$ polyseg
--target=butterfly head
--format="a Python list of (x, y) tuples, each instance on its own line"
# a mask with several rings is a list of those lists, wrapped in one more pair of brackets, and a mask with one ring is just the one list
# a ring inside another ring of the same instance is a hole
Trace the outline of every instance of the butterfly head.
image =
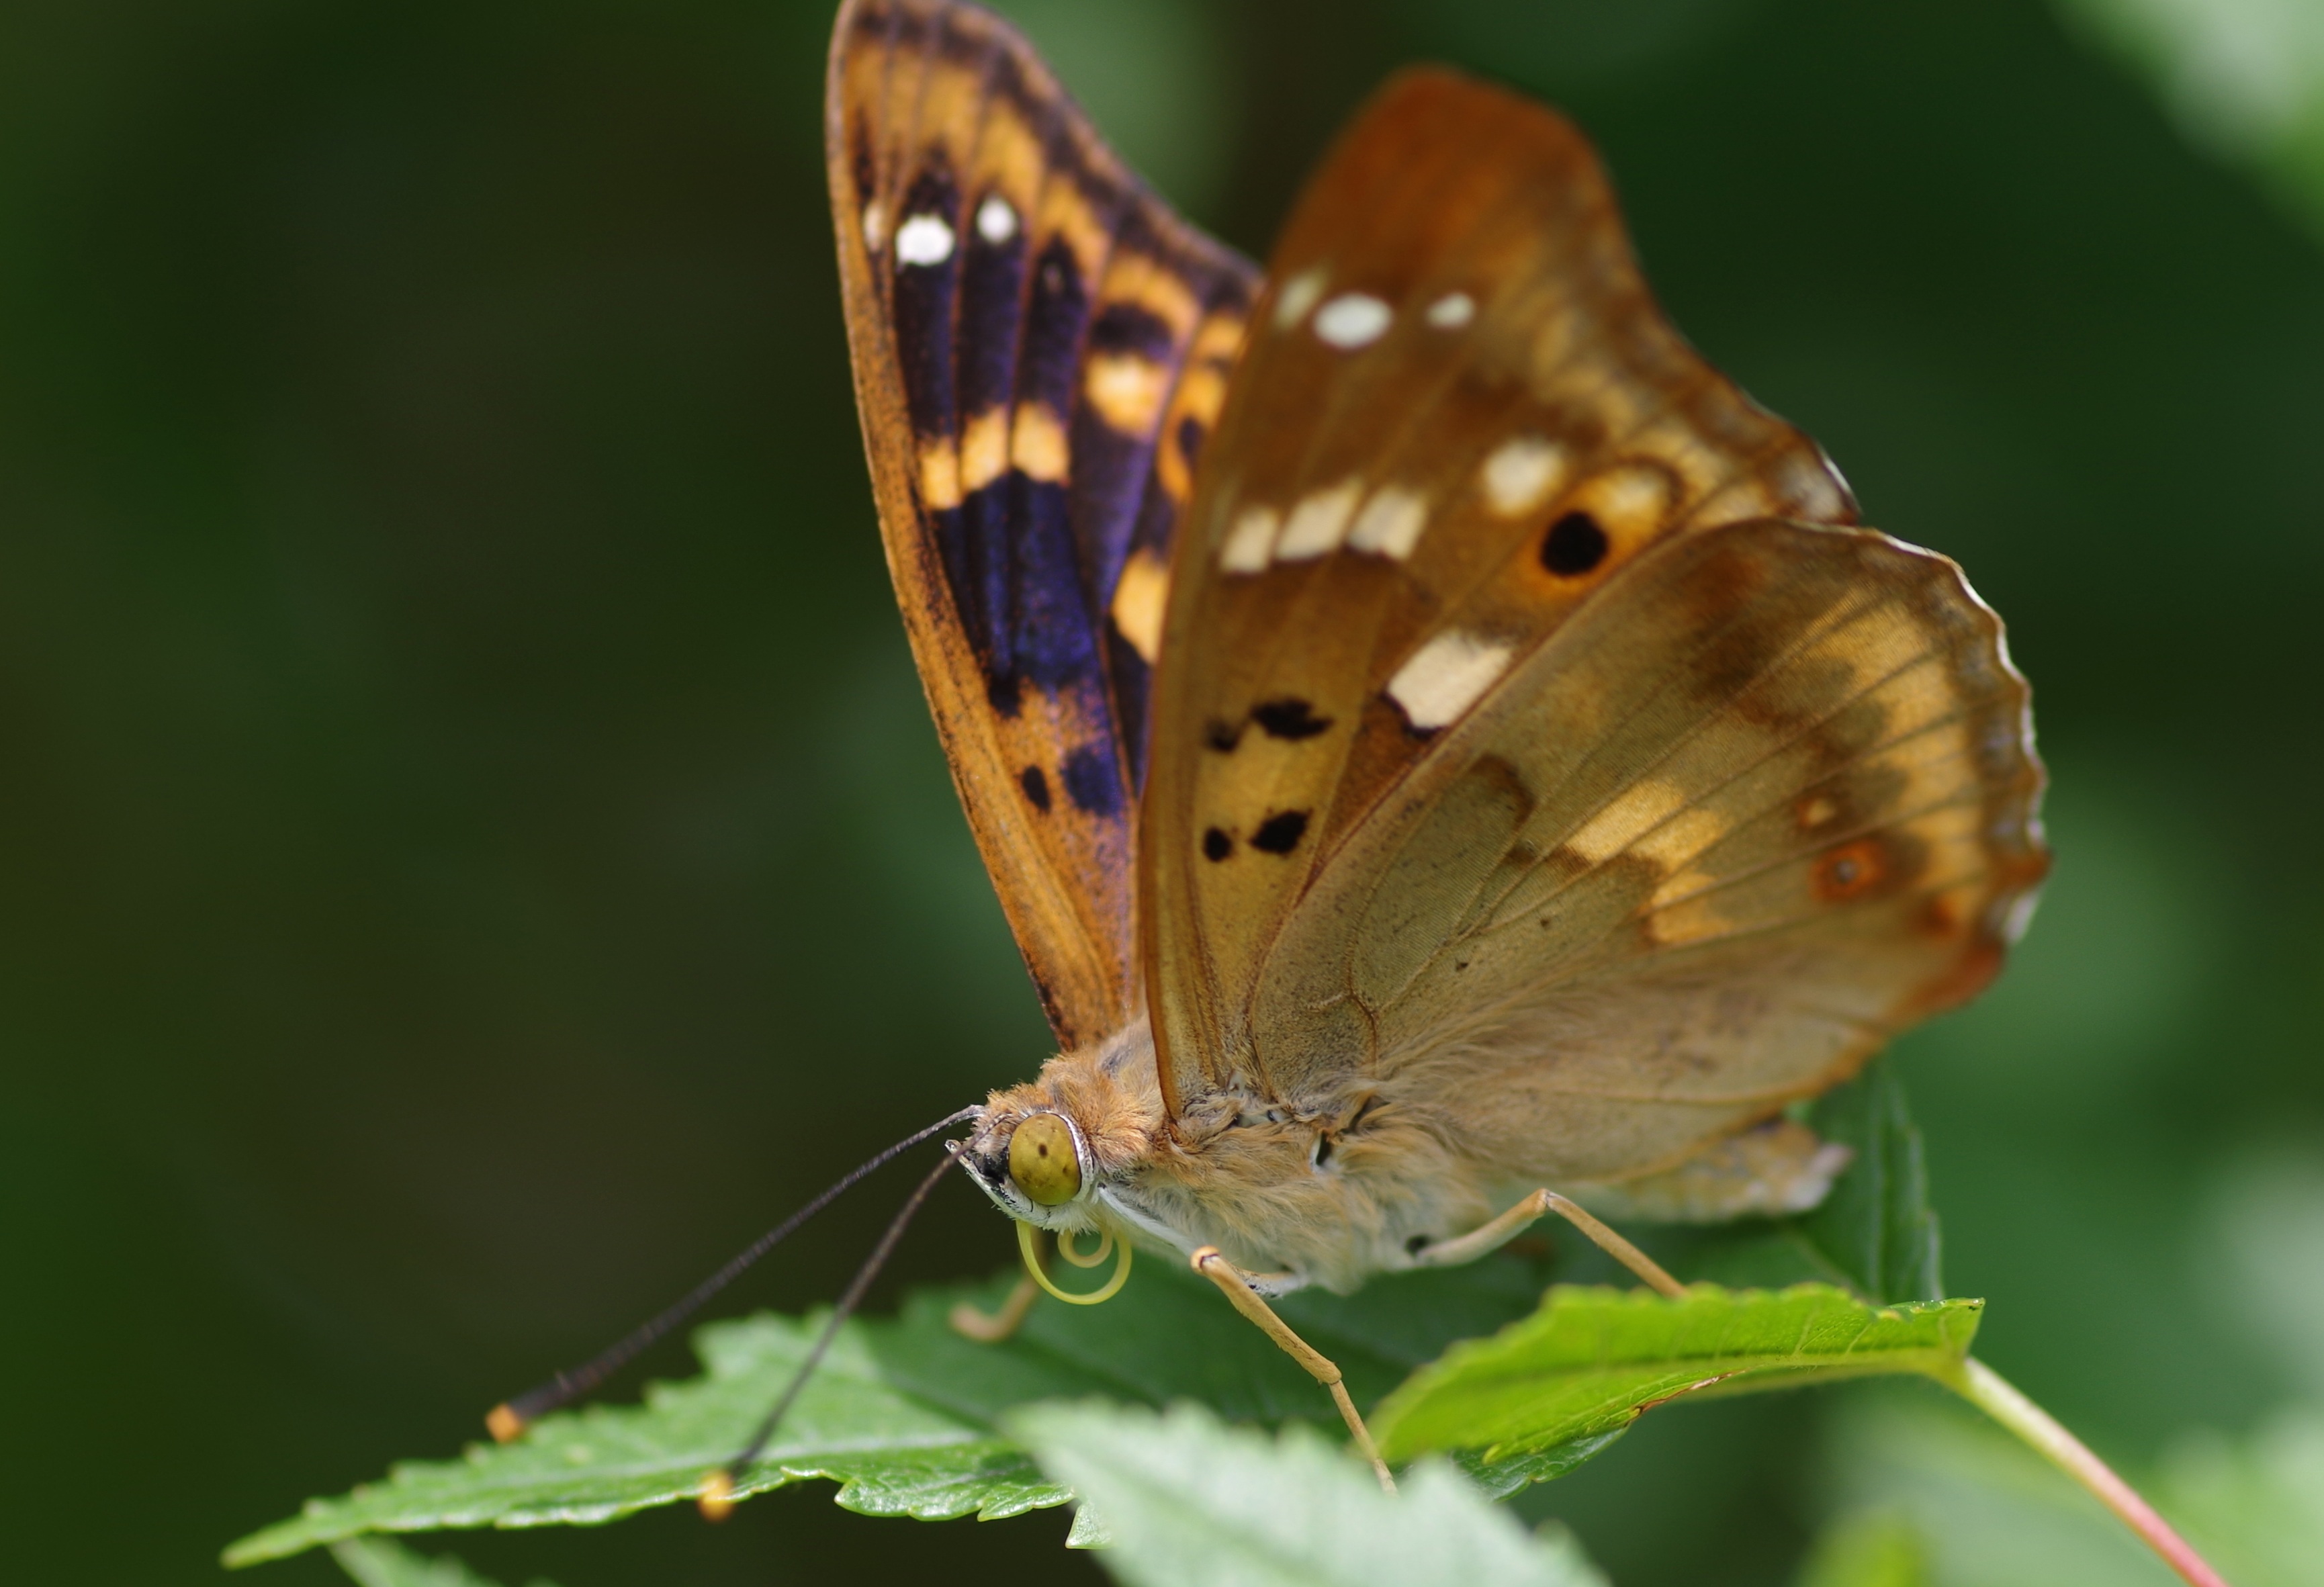
[(1068, 1112), (1053, 1106), (1037, 1104), (1029, 1107), (996, 1106), (988, 1110), (984, 1125), (961, 1152), (963, 1164), (987, 1195), (1012, 1219), (1050, 1228), (1086, 1228), (1101, 1174), (1085, 1132)]

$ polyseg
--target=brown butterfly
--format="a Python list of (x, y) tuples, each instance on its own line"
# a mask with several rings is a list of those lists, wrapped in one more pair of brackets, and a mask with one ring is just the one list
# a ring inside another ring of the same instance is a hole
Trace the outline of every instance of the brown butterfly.
[(2026, 920), (2045, 867), (2027, 686), (2009, 664), (2000, 624), (1948, 559), (1858, 527), (1851, 496), (1817, 447), (1702, 361), (1656, 311), (1590, 145), (1554, 111), (1451, 70), (1408, 70), (1364, 107), (1301, 198), (1265, 274), (1183, 222), (1111, 154), (1020, 36), (985, 11), (946, 0), (848, 0), (831, 53), (826, 146), (858, 397), (890, 570), (961, 798), (1060, 1045), (1036, 1081), (990, 1096), (960, 1157), (988, 1195), (1019, 1223), (1185, 1253), (1328, 1384), (1338, 1377), (1259, 1297), (1482, 1254), (1569, 1194), (1606, 1212), (1699, 1221), (1812, 1206), (1845, 1161), (1783, 1110), (1846, 1078), (1898, 1030), (1980, 990)]

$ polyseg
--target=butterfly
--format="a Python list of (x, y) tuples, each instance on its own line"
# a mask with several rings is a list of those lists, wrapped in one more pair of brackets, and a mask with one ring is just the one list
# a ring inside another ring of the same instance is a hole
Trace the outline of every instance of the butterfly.
[(1264, 272), (1185, 222), (1112, 153), (1024, 39), (991, 13), (953, 0), (847, 0), (829, 58), (826, 151), (856, 390), (890, 571), (959, 796), (1058, 1043), (1036, 1079), (987, 1098), (959, 1159), (1026, 1238), (1037, 1228), (1185, 1255), (1296, 1355), (1266, 1296), (1481, 1254), (1546, 1208), (1702, 1221), (1812, 1206), (1846, 1161), (1784, 1110), (1848, 1077), (1895, 1032), (1979, 991), (2025, 925), (2046, 867), (2028, 686), (2010, 663), (2000, 623), (1949, 559), (1859, 527), (1852, 495), (1816, 445), (1708, 365), (1660, 316), (1631, 254), (1609, 183), (1584, 136), (1541, 104), (1450, 69), (1407, 69), (1358, 113), (1300, 197)]

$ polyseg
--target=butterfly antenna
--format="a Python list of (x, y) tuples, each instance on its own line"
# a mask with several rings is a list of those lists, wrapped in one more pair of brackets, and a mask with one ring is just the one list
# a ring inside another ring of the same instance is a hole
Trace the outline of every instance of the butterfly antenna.
[(840, 1195), (894, 1158), (948, 1127), (982, 1115), (981, 1107), (972, 1107), (949, 1115), (893, 1144), (853, 1169), (716, 1270), (686, 1296), (590, 1361), (493, 1408), (484, 1420), (494, 1440), (504, 1443), (515, 1438), (540, 1417), (588, 1393), (683, 1322), (764, 1255)]
[(704, 1479), (696, 1503), (707, 1519), (722, 1520), (733, 1509), (734, 1475), (754, 1460), (770, 1442), (831, 1346), (838, 1332), (858, 1305), (915, 1215), (944, 1175), (960, 1159), (959, 1143), (946, 1142), (945, 1158), (920, 1183), (907, 1200), (849, 1285), (807, 1353), (774, 1405), (741, 1451)]

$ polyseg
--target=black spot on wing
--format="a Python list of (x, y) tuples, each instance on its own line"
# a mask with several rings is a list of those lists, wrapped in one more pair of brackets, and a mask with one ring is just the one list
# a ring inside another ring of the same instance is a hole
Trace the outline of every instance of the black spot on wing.
[(1545, 569), (1562, 577), (1577, 577), (1593, 570), (1603, 561), (1610, 546), (1608, 535), (1593, 516), (1585, 512), (1577, 511), (1565, 513), (1553, 523), (1545, 537), (1539, 557)]
[(1215, 826), (1205, 830), (1202, 842), (1202, 849), (1205, 858), (1214, 863), (1227, 859), (1233, 852), (1233, 840), (1226, 832)]
[(1309, 822), (1309, 812), (1301, 810), (1279, 812), (1266, 818), (1250, 840), (1252, 846), (1263, 852), (1286, 856), (1295, 850), (1304, 835)]
[(1253, 707), (1250, 716), (1269, 736), (1285, 741), (1299, 741), (1321, 735), (1333, 725), (1332, 719), (1316, 716), (1309, 701), (1296, 697), (1286, 697), (1264, 702)]
[(1209, 749), (1222, 753), (1231, 752), (1240, 743), (1242, 728), (1220, 718), (1213, 718), (1204, 725), (1203, 741)]
[(1047, 780), (1041, 768), (1036, 765), (1027, 765), (1019, 775), (1020, 787), (1028, 800), (1039, 812), (1046, 814), (1051, 809), (1052, 802)]
[(1119, 766), (1110, 744), (1092, 743), (1076, 747), (1066, 758), (1062, 769), (1062, 779), (1069, 797), (1076, 807), (1092, 816), (1111, 817), (1120, 812), (1122, 801)]

